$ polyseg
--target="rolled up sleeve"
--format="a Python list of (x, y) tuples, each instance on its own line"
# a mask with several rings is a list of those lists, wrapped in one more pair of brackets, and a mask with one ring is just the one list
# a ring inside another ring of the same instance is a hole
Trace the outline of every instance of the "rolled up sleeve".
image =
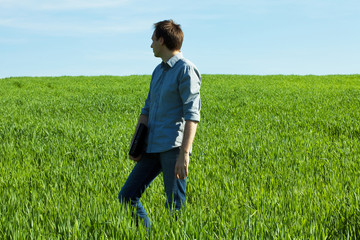
[(200, 98), (201, 75), (195, 68), (191, 66), (187, 66), (184, 70), (184, 74), (180, 81), (179, 88), (180, 95), (183, 103), (183, 109), (184, 119), (199, 122), (200, 120), (201, 99)]

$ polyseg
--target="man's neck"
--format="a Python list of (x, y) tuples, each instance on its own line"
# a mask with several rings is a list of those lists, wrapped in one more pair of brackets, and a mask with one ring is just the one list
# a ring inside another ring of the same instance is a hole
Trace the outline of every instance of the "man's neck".
[(181, 52), (179, 50), (175, 50), (173, 51), (167, 51), (167, 52), (163, 54), (165, 55), (161, 57), (163, 62), (166, 63), (167, 63), (168, 60), (177, 54)]

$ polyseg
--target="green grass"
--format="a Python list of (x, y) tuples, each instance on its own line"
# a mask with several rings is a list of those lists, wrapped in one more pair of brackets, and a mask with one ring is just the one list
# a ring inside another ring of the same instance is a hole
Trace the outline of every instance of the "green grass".
[[(158, 239), (360, 239), (360, 75), (302, 76), (260, 76), (204, 75), (202, 85), (202, 118), (194, 144), (194, 151), (190, 161), (186, 207), (177, 221), (164, 209), (165, 195), (161, 177), (157, 178), (145, 193), (142, 202), (152, 221), (152, 238)], [(141, 225), (138, 229), (133, 222), (130, 208), (119, 205), (117, 195), (134, 165), (127, 157), (128, 146), (149, 87), (150, 76), (134, 76), (124, 77), (100, 76), (96, 77), (72, 77), (12, 78), (0, 79), (0, 239), (130, 239), (146, 237), (146, 231)]]

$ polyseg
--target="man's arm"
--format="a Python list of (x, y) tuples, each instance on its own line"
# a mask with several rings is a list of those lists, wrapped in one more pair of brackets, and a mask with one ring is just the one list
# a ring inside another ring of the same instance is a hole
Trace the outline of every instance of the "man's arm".
[[(133, 143), (135, 136), (135, 134), (140, 124), (141, 123), (146, 124), (144, 125), (148, 126), (148, 116), (143, 114), (142, 113), (139, 117), (136, 127), (134, 135), (132, 139), (131, 144)], [(135, 161), (137, 162), (141, 159), (142, 155), (141, 155), (136, 158), (132, 157), (134, 156), (129, 155), (129, 157), (130, 159)]]
[(194, 138), (195, 138), (196, 129), (197, 129), (198, 122), (189, 120), (185, 122), (185, 126), (182, 145), (181, 148), (175, 167), (175, 176), (179, 179), (185, 179), (188, 175), (189, 156)]

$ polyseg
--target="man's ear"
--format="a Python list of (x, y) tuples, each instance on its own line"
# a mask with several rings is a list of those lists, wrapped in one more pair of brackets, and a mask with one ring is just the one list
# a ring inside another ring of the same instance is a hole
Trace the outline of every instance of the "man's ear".
[(164, 41), (163, 37), (160, 37), (158, 40), (161, 45), (164, 45)]

